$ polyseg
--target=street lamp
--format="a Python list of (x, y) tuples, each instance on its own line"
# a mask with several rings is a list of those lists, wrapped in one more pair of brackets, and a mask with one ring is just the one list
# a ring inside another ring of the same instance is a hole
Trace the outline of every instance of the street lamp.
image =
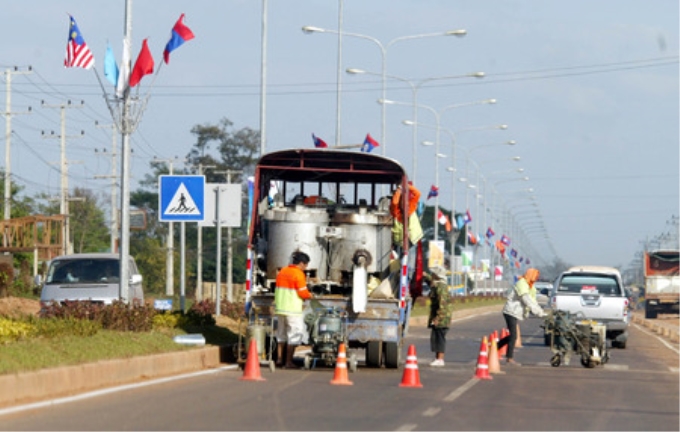
[[(347, 32), (343, 32), (342, 35), (369, 40), (377, 44), (381, 51), (382, 59), (381, 63), (382, 91), (382, 100), (386, 99), (387, 59), (387, 51), (390, 46), (397, 42), (407, 40), (430, 37), (441, 36), (453, 36), (462, 37), (466, 35), (467, 31), (462, 29), (441, 32), (397, 37), (384, 44), (376, 38), (367, 35)], [(386, 132), (385, 128), (386, 122), (386, 109), (384, 105), (382, 106), (381, 125), (382, 129), (381, 134), (381, 139), (382, 155), (386, 156)], [(311, 26), (303, 26), (302, 31), (307, 34), (316, 33), (325, 33), (338, 34), (338, 31)]]
[[(413, 81), (400, 77), (392, 75), (386, 75), (386, 78), (397, 80), (406, 83), (411, 87), (412, 95), (413, 120), (412, 143), (412, 178), (416, 179), (417, 155), (417, 141), (418, 113), (417, 94), (420, 88), (426, 83), (435, 80), (441, 80), (467, 78), (484, 78), (485, 72), (473, 72), (466, 74), (460, 75), (444, 76), (424, 79), (414, 83)], [(481, 104), (495, 104), (497, 99), (487, 99), (485, 100), (459, 104), (448, 106), (440, 111), (453, 108)], [(345, 71), (349, 74), (356, 75), (364, 74), (367, 75), (380, 76), (381, 74), (376, 73), (357, 68), (349, 68)]]

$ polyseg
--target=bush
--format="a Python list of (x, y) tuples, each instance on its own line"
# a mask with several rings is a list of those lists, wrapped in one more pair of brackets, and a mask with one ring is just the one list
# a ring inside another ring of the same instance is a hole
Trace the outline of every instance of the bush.
[(4, 344), (26, 338), (28, 338), (35, 333), (35, 327), (28, 323), (0, 317), (0, 344)]
[(110, 306), (86, 301), (65, 301), (61, 304), (57, 303), (53, 303), (43, 308), (39, 314), (43, 318), (77, 319), (94, 321), (100, 323), (102, 328), (109, 330), (142, 332), (151, 330), (153, 326), (153, 318), (157, 313), (152, 306), (135, 304), (133, 305), (128, 305), (120, 301), (113, 302)]

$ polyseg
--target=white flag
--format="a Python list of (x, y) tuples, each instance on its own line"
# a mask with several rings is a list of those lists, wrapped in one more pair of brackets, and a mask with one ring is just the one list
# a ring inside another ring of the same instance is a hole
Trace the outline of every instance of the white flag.
[(125, 39), (123, 42), (123, 50), (122, 59), (120, 67), (116, 89), (116, 97), (122, 98), (126, 89), (127, 89), (129, 81), (131, 57), (130, 53), (132, 49)]

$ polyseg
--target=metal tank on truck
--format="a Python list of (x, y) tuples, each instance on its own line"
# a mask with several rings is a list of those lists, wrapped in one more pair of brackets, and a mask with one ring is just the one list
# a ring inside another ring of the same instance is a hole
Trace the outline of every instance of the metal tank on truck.
[[(280, 269), (288, 265), (292, 254), (298, 250), (311, 256), (307, 270), (307, 286), (314, 295), (314, 307), (327, 309), (326, 314), (315, 311), (322, 323), (330, 316), (342, 318), (342, 326), (332, 335), (324, 335), (324, 345), (315, 351), (328, 352), (328, 341), (343, 341), (349, 350), (364, 349), (367, 366), (398, 368), (404, 338), (407, 332), (411, 304), (409, 290), (408, 266), (410, 245), (408, 235), (393, 236), (393, 228), (407, 226), (408, 193), (399, 203), (401, 220), (395, 220), (390, 209), (392, 195), (400, 188), (405, 190), (409, 187), (405, 169), (396, 161), (382, 156), (356, 151), (328, 149), (292, 149), (263, 154), (256, 167), (249, 232), (247, 290), (247, 309), (256, 311), (258, 317), (274, 314), (274, 295), (276, 275)], [(312, 330), (319, 331), (314, 323), (309, 323)], [(318, 336), (316, 332), (311, 339), (313, 344)]]

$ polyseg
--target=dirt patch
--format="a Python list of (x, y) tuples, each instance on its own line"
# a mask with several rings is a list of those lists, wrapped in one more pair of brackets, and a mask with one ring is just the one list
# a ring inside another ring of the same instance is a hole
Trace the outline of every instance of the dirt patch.
[(13, 317), (18, 317), (28, 315), (37, 315), (40, 310), (40, 304), (39, 300), (14, 297), (8, 297), (6, 298), (0, 298), (0, 316)]

